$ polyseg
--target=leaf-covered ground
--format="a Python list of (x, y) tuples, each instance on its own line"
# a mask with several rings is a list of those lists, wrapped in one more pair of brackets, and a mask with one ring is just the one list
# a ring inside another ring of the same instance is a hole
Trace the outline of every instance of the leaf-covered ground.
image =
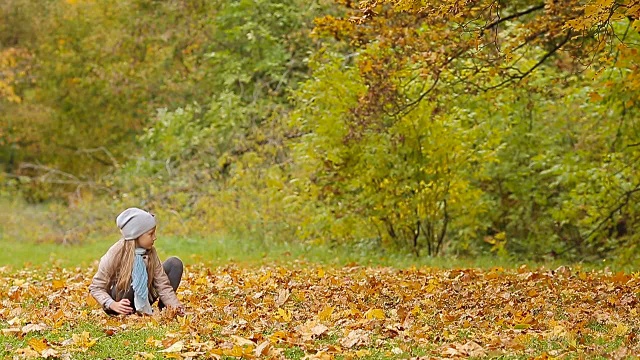
[(553, 270), (462, 269), (458, 270), (369, 268), (356, 266), (330, 268), (296, 262), (286, 267), (279, 266), (207, 268), (203, 266), (188, 266), (178, 294), (186, 306), (186, 316), (176, 316), (167, 311), (149, 316), (109, 317), (89, 298), (87, 290), (94, 268), (13, 270), (0, 267), (0, 340), (1, 357), (100, 358), (220, 358), (363, 359), (412, 358), (416, 359), (484, 357), (501, 358), (634, 358), (640, 355), (639, 333), (640, 329), (640, 275), (574, 270), (563, 267)]

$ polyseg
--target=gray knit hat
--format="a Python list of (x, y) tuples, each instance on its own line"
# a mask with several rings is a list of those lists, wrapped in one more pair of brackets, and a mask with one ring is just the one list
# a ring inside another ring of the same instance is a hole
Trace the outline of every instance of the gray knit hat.
[(125, 240), (132, 240), (136, 239), (156, 226), (155, 216), (143, 210), (136, 208), (128, 208), (121, 213), (116, 219), (116, 223), (119, 229), (121, 230)]

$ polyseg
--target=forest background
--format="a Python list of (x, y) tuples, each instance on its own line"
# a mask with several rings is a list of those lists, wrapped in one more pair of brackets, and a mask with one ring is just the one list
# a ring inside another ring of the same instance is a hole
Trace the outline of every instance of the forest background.
[(6, 0), (0, 4), (0, 233), (3, 243), (56, 244), (71, 246), (115, 234), (113, 218), (125, 207), (138, 206), (158, 214), (162, 235), (188, 239), (229, 238), (269, 247), (296, 244), (312, 250), (345, 247), (375, 256), (469, 258), (493, 257), (516, 261), (612, 262), (626, 269), (637, 269), (640, 238), (640, 115), (639, 34), (640, 2), (628, 0), (493, 1), (302, 1), (296, 0), (178, 1), (125, 0), (111, 1)]

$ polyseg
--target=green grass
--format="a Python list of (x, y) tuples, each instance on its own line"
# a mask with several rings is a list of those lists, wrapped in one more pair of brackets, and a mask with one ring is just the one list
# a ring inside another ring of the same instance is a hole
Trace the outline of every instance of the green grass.
[[(284, 264), (298, 260), (325, 265), (341, 266), (347, 264), (355, 264), (367, 266), (389, 266), (399, 268), (417, 267), (458, 268), (478, 268), (487, 269), (492, 267), (515, 268), (525, 264), (532, 268), (544, 267), (550, 269), (567, 264), (556, 260), (541, 262), (515, 260), (507, 256), (488, 255), (471, 258), (448, 255), (434, 258), (424, 255), (418, 258), (410, 254), (380, 248), (376, 242), (364, 241), (354, 244), (320, 244), (269, 242), (256, 237), (222, 236), (179, 237), (165, 236), (160, 228), (156, 245), (162, 259), (172, 255), (179, 256), (186, 264), (199, 263), (221, 265), (232, 263), (247, 263), (254, 264), (279, 262)], [(71, 212), (66, 206), (53, 202), (38, 205), (28, 204), (16, 197), (4, 197), (0, 195), (0, 207), (13, 210), (0, 213), (0, 267), (8, 265), (14, 268), (33, 266), (85, 267), (94, 264), (118, 238), (117, 230), (105, 230), (104, 219), (114, 214), (108, 207), (91, 204), (91, 213), (87, 207)], [(637, 267), (627, 264), (622, 265), (603, 261), (598, 263), (578, 264), (584, 270), (609, 268), (613, 271), (637, 271)], [(94, 233), (71, 232), (63, 231), (82, 220), (87, 220), (97, 226)], [(67, 239), (67, 244), (60, 244), (63, 238)], [(43, 242), (35, 239), (49, 239)]]
[(305, 352), (301, 349), (298, 347), (292, 347), (294, 348), (289, 348), (284, 350), (284, 356), (288, 359), (297, 360), (301, 359), (305, 356)]
[(85, 331), (89, 333), (92, 338), (99, 338), (96, 344), (84, 352), (80, 351), (73, 352), (73, 359), (88, 359), (103, 358), (107, 357), (115, 359), (130, 359), (140, 352), (156, 353), (158, 349), (146, 343), (147, 339), (151, 337), (158, 339), (164, 338), (165, 333), (171, 330), (169, 327), (145, 327), (131, 331), (117, 332), (110, 336), (106, 335), (101, 326), (90, 323), (83, 322), (72, 328), (68, 327), (41, 333), (32, 333), (22, 338), (0, 335), (0, 354), (0, 358), (9, 358), (14, 354), (16, 350), (27, 347), (29, 340), (45, 338), (49, 343), (61, 343), (72, 338), (73, 335), (81, 333)]
[[(534, 262), (515, 262), (507, 258), (495, 256), (478, 257), (473, 259), (452, 256), (434, 257), (425, 256), (418, 258), (408, 254), (374, 251), (346, 245), (310, 245), (298, 243), (279, 243), (269, 244), (257, 240), (217, 237), (200, 238), (180, 237), (163, 237), (160, 233), (156, 246), (161, 257), (178, 256), (187, 264), (200, 263), (215, 266), (233, 263), (259, 264), (264, 263), (280, 263), (284, 264), (299, 261), (315, 263), (322, 265), (340, 266), (351, 264), (371, 266), (389, 266), (399, 268), (418, 267), (422, 266), (444, 268), (480, 268), (487, 269), (492, 267), (515, 268), (524, 264), (532, 268), (544, 267), (555, 268), (563, 264), (559, 262), (538, 263)], [(84, 267), (94, 264), (119, 237), (86, 239), (79, 243), (71, 244), (61, 244), (50, 242), (16, 241), (12, 239), (0, 238), (0, 266), (8, 265), (14, 268), (31, 267), (35, 266)], [(602, 267), (597, 264), (581, 265), (584, 269)]]

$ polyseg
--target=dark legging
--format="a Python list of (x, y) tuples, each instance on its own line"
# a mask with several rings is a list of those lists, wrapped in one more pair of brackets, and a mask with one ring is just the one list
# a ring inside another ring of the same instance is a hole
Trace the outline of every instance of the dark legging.
[[(183, 272), (183, 263), (178, 257), (170, 257), (163, 262), (163, 269), (167, 276), (172, 287), (175, 293), (180, 283)], [(122, 296), (118, 296), (117, 291), (115, 286), (113, 286), (110, 291), (111, 297), (114, 299), (122, 299), (126, 298), (130, 301), (131, 307), (134, 307), (134, 295), (133, 288), (131, 288)], [(106, 313), (110, 315), (117, 315), (117, 313), (110, 309), (105, 309)], [(158, 298), (150, 294), (150, 303), (153, 304)], [(165, 306), (162, 301), (158, 301), (158, 305), (159, 309), (163, 309)]]

